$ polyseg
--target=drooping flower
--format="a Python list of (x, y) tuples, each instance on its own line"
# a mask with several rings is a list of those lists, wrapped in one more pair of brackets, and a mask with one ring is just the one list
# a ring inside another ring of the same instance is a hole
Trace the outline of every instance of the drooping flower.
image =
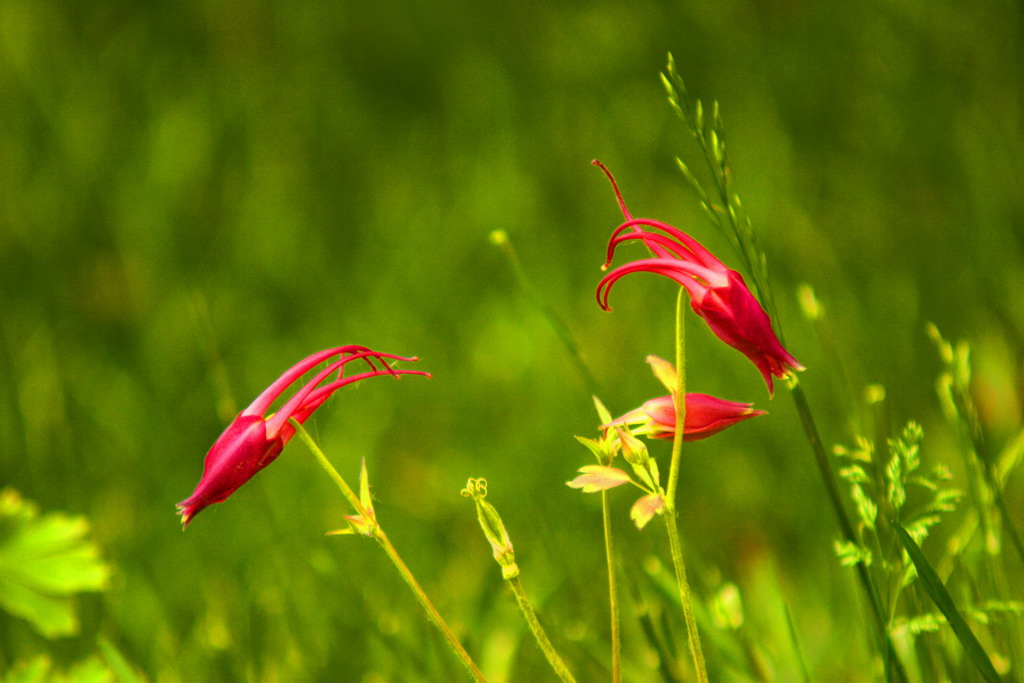
[[(294, 418), (300, 425), (336, 391), (346, 385), (374, 376), (407, 374), (431, 376), (425, 372), (391, 367), (386, 360), (413, 361), (418, 359), (375, 352), (364, 346), (349, 345), (319, 352), (300, 361), (276, 380), (236, 417), (212, 446), (205, 458), (203, 475), (192, 495), (176, 505), (184, 529), (201, 510), (213, 504), (222, 502), (257, 473), (276, 459), (297, 430), (288, 420)], [(286, 390), (316, 366), (337, 357), (304, 385), (276, 412), (268, 414), (269, 408)], [(370, 370), (343, 377), (345, 366), (354, 361), (364, 361)]]
[[(676, 418), (674, 395), (676, 387), (676, 370), (672, 364), (652, 354), (647, 359), (657, 377), (670, 391), (669, 395), (648, 400), (641, 406), (602, 426), (627, 426), (632, 435), (671, 440), (675, 436)], [(686, 393), (683, 441), (694, 441), (709, 437), (741, 421), (767, 413), (763, 410), (754, 410), (753, 404), (730, 401), (701, 393)]]
[(668, 277), (687, 289), (693, 309), (722, 341), (745, 354), (761, 372), (771, 395), (774, 391), (773, 377), (782, 378), (805, 368), (780, 343), (772, 327), (770, 318), (746, 285), (741, 274), (730, 269), (692, 237), (670, 225), (650, 219), (633, 219), (610, 172), (600, 162), (595, 161), (611, 181), (618, 202), (626, 221), (615, 230), (609, 242), (605, 270), (611, 264), (616, 248), (622, 243), (633, 240), (641, 241), (654, 253), (654, 258), (636, 260), (614, 269), (601, 280), (597, 289), (597, 300), (603, 309), (609, 310), (608, 297), (611, 288), (622, 276), (636, 272), (651, 272)]

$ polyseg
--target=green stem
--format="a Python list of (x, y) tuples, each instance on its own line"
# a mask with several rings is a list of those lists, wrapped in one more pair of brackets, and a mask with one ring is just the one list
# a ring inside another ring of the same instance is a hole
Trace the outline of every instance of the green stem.
[(708, 677), (697, 624), (693, 613), (691, 595), (683, 559), (681, 539), (678, 532), (675, 508), (666, 502), (664, 518), (669, 539), (670, 547), (686, 625), (689, 637), (689, 645), (695, 668), (697, 679), (700, 683), (708, 683)]
[(485, 677), (434, 606), (410, 570), (401, 558), (383, 530), (378, 527), (374, 537), (395, 565), (405, 582), (417, 598), (429, 618), (442, 633), (451, 648), (475, 681), (486, 683)]
[(358, 497), (328, 459), (315, 441), (301, 423), (293, 418), (288, 421), (296, 430), (297, 434), (310, 450), (317, 461), (336, 485), (348, 501), (355, 509), (358, 515), (364, 516), (368, 514)]
[(688, 634), (689, 645), (698, 682), (707, 683), (708, 677), (697, 624), (693, 614), (691, 596), (684, 563), (675, 502), (685, 424), (685, 402), (686, 380), (685, 347), (685, 312), (687, 300), (687, 291), (681, 287), (677, 298), (676, 315), (676, 355), (677, 385), (675, 395), (676, 421), (666, 498), (664, 502), (664, 516), (676, 578)]
[(667, 494), (667, 502), (674, 507), (681, 455), (682, 445), (684, 438), (686, 406), (685, 402), (686, 382), (685, 337), (685, 311), (687, 300), (687, 291), (680, 287), (677, 299), (676, 314), (676, 359), (677, 385), (675, 393), (676, 424), (672, 447)]
[(538, 644), (555, 672), (564, 683), (575, 683), (575, 679), (570, 672), (552, 645), (540, 623), (525, 593), (518, 575), (507, 580), (516, 598), (520, 608)]
[[(843, 504), (835, 475), (832, 469), (807, 399), (800, 384), (796, 383), (792, 387), (791, 393), (823, 482), (829, 495), (829, 499), (840, 525), (843, 536), (846, 541), (859, 545), (853, 526)], [(907, 681), (907, 675), (895, 651), (888, 629), (878, 590), (866, 566), (859, 562), (855, 567), (859, 581), (868, 598), (879, 639), (883, 643), (885, 668), (887, 680), (891, 680), (894, 673), (899, 681)]]
[(506, 256), (523, 291), (534, 306), (535, 305), (566, 349), (572, 361), (583, 380), (590, 395), (594, 396), (599, 393), (597, 383), (571, 331), (556, 310), (542, 298), (530, 279), (507, 233), (503, 230), (494, 230), (490, 236), (491, 242), (500, 248)]
[(606, 556), (608, 571), (609, 597), (611, 629), (612, 669), (613, 683), (621, 683), (621, 640), (614, 557), (611, 515), (607, 491), (602, 491), (602, 502)]
[[(374, 526), (373, 537), (383, 549), (398, 570), (402, 578), (413, 593), (425, 611), (429, 619), (441, 632), (450, 647), (475, 681), (486, 683), (485, 677), (456, 637), (399, 555), (382, 528)], [(366, 520), (370, 517), (358, 497), (301, 424), (292, 418), (289, 422), (296, 428), (298, 435), (308, 447), (318, 462), (360, 516)]]

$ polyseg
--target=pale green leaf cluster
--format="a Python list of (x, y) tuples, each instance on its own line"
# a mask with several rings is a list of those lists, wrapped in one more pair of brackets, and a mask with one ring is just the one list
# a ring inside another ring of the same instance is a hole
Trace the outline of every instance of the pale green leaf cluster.
[(110, 568), (101, 559), (97, 546), (88, 539), (89, 528), (85, 518), (61, 513), (40, 514), (37, 506), (25, 500), (13, 489), (0, 490), (0, 607), (11, 614), (29, 621), (38, 632), (50, 638), (76, 634), (79, 627), (74, 598), (77, 593), (104, 590), (110, 575)]
[[(654, 516), (664, 513), (665, 492), (660, 483), (660, 472), (656, 460), (650, 456), (647, 446), (629, 431), (616, 427), (601, 427), (599, 439), (578, 436), (574, 437), (593, 454), (600, 464), (587, 466), (579, 468), (580, 475), (566, 484), (572, 488), (580, 489), (585, 493), (604, 491), (629, 483), (636, 486), (645, 492), (631, 507), (630, 516), (639, 530), (643, 529)], [(603, 426), (613, 421), (610, 413), (596, 395), (593, 400)], [(633, 477), (623, 470), (609, 465), (620, 452), (633, 471)], [(655, 364), (655, 374), (659, 373), (659, 366)]]
[[(882, 463), (876, 455), (874, 443), (865, 438), (858, 436), (853, 447), (838, 445), (832, 450), (844, 463), (838, 470), (838, 475), (850, 485), (851, 497), (862, 529), (876, 535), (880, 514), (902, 523), (918, 544), (928, 535), (929, 529), (940, 522), (942, 514), (953, 511), (962, 496), (961, 490), (946, 486), (951, 477), (948, 468), (940, 465), (929, 471), (922, 471), (921, 450), (924, 429), (917, 423), (911, 420), (899, 435), (887, 441), (887, 456)], [(847, 551), (840, 555), (846, 565), (851, 555)], [(913, 507), (907, 504), (913, 494)]]
[(843, 566), (853, 566), (862, 562), (865, 566), (871, 566), (873, 559), (873, 555), (871, 550), (860, 544), (849, 541), (839, 541), (838, 539), (835, 543), (835, 552), (840, 561)]

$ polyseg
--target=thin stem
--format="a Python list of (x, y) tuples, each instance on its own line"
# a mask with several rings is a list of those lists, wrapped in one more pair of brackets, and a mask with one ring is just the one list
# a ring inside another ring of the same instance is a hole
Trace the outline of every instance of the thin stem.
[[(475, 681), (486, 683), (486, 679), (430, 600), (408, 567), (401, 558), (380, 525), (373, 525), (373, 537), (383, 549), (398, 570), (401, 576), (427, 614), (431, 622), (439, 629), (451, 648)], [(360, 516), (364, 519), (371, 518), (359, 498), (324, 454), (318, 445), (299, 422), (293, 418), (289, 421), (296, 429), (298, 435), (310, 450), (318, 462)]]
[(552, 645), (538, 619), (525, 593), (518, 575), (507, 580), (516, 598), (520, 608), (537, 642), (554, 671), (564, 683), (575, 683), (575, 679), (566, 666)]
[[(792, 386), (791, 393), (823, 482), (829, 495), (829, 499), (840, 525), (844, 539), (849, 542), (858, 543), (853, 526), (842, 502), (836, 478), (829, 461), (808, 402), (801, 385), (798, 383)], [(907, 675), (895, 651), (887, 626), (878, 590), (866, 566), (859, 562), (855, 567), (859, 581), (868, 598), (878, 635), (883, 644), (886, 679), (892, 681), (894, 673), (899, 681), (907, 681)]]
[[(1002, 519), (1004, 531), (1009, 537), (1020, 560), (1024, 561), (1024, 545), (1018, 533), (1012, 517), (1006, 507), (1001, 487), (996, 476), (985, 440), (982, 438), (981, 427), (976, 418), (976, 412), (970, 394), (957, 378), (956, 373), (952, 371), (954, 379), (953, 395), (963, 437), (970, 446), (983, 477)], [(979, 496), (974, 496), (975, 505), (979, 512), (979, 519), (984, 527), (987, 517), (981, 505)]]
[(664, 518), (668, 534), (670, 547), (686, 625), (689, 637), (689, 646), (694, 663), (697, 679), (702, 683), (708, 683), (708, 677), (698, 629), (692, 607), (691, 595), (683, 559), (681, 539), (678, 532), (676, 516), (674, 506), (670, 509), (667, 503)]
[(685, 402), (686, 382), (685, 337), (685, 311), (688, 295), (686, 289), (681, 287), (677, 296), (676, 317), (676, 359), (677, 385), (674, 398), (676, 413), (676, 423), (671, 456), (667, 494), (667, 502), (674, 508), (678, 479), (682, 445), (684, 439), (686, 406)]
[(609, 597), (611, 629), (612, 669), (613, 683), (621, 683), (621, 639), (619, 617), (619, 608), (617, 592), (610, 507), (608, 499), (607, 491), (602, 491), (602, 502), (606, 556), (608, 571)]
[(685, 312), (687, 300), (687, 291), (681, 287), (677, 298), (676, 315), (676, 355), (677, 385), (675, 395), (676, 421), (669, 475), (668, 487), (664, 504), (664, 517), (685, 621), (687, 628), (689, 645), (697, 678), (700, 683), (708, 683), (708, 677), (697, 624), (693, 614), (690, 588), (687, 580), (681, 541), (678, 529), (677, 512), (675, 503), (685, 423), (685, 402), (686, 378), (685, 351)]
[(459, 658), (473, 679), (480, 682), (487, 683), (484, 676), (430, 600), (410, 570), (401, 558), (383, 530), (378, 527), (374, 537), (395, 565), (405, 582), (415, 595), (431, 621), (442, 633), (453, 651)]
[(296, 433), (310, 450), (317, 461), (336, 485), (348, 501), (355, 509), (358, 515), (366, 516), (367, 512), (358, 497), (328, 459), (315, 441), (301, 423), (292, 418), (288, 422), (296, 429)]
[(569, 328), (555, 309), (543, 299), (534, 286), (506, 232), (502, 230), (496, 230), (489, 235), (492, 243), (499, 247), (506, 256), (523, 291), (531, 302), (540, 312), (568, 352), (572, 361), (584, 382), (589, 395), (593, 396), (599, 394), (597, 381), (583, 357), (580, 348)]

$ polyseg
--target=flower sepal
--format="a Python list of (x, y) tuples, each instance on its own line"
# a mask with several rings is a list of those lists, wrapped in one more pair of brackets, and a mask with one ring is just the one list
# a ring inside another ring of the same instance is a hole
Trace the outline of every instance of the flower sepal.
[(353, 515), (344, 515), (344, 519), (348, 522), (349, 527), (327, 532), (327, 535), (345, 535), (356, 534), (371, 537), (376, 536), (380, 529), (372, 503), (368, 479), (368, 475), (365, 457), (361, 462), (360, 483), (360, 503), (362, 510)]
[[(619, 440), (612, 427), (602, 428), (601, 436), (597, 439), (575, 436), (578, 441), (592, 452), (600, 464), (606, 466), (610, 465), (619, 451), (620, 447)], [(593, 399), (597, 412), (602, 424), (606, 425), (612, 422), (611, 414), (598, 397), (594, 395)]]

